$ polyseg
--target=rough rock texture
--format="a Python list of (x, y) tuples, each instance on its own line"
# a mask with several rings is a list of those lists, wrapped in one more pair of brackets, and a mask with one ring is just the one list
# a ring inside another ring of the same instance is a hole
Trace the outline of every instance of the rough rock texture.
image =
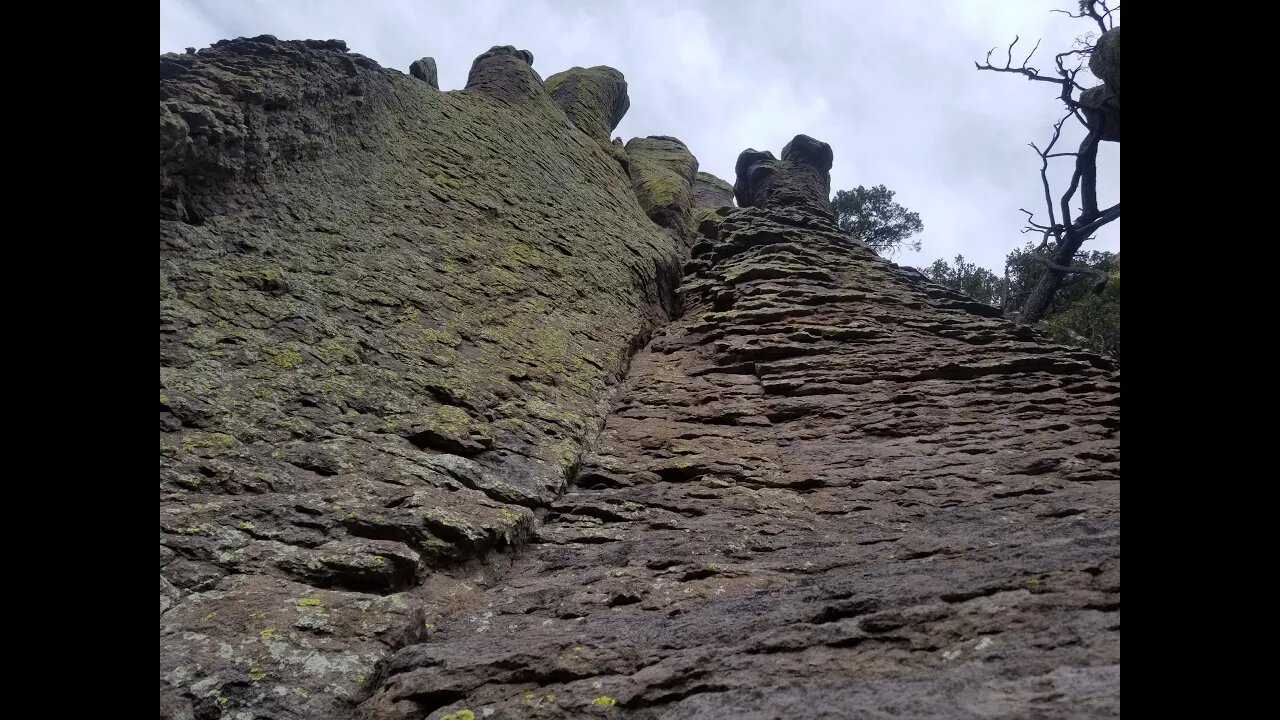
[(741, 205), (692, 215), (697, 160), (673, 138), (632, 139), (621, 157), (572, 122), (532, 70), (529, 52), (498, 46), (476, 59), (465, 91), (442, 93), (348, 52), (340, 41), (281, 42), (266, 36), (161, 59), (161, 718), (509, 720), (539, 718), (1115, 717), (1119, 712), (1119, 375), (1105, 359), (1047, 344), (1037, 334), (878, 256), (834, 228), (827, 202), (831, 148), (799, 135), (781, 155), (744, 151), (734, 189)]
[(833, 152), (829, 145), (805, 135), (798, 135), (782, 149), (782, 161), (777, 160), (771, 152), (749, 149), (740, 154), (735, 169), (737, 176), (733, 191), (741, 207), (790, 207), (821, 217), (833, 217), (830, 202), (830, 170), (833, 160)]
[(671, 229), (685, 239), (689, 239), (689, 212), (693, 203), (693, 183), (698, 170), (698, 162), (683, 142), (673, 137), (651, 136), (644, 138), (634, 138), (626, 144), (625, 150), (630, 162), (629, 168), (635, 194), (640, 204), (653, 221), (664, 227)]
[(432, 88), (439, 89), (437, 70), (437, 66), (434, 58), (429, 57), (425, 57), (413, 62), (410, 66), (410, 75), (425, 82)]
[(468, 75), (466, 89), (485, 93), (495, 98), (512, 102), (526, 99), (539, 98), (547, 94), (539, 74), (532, 70), (533, 56), (531, 52), (510, 46), (495, 46), (474, 60)]
[(498, 47), (477, 59), (466, 91), (442, 93), (345, 50), (341, 42), (282, 42), (265, 37), (226, 42), (193, 55), (161, 56), (160, 316), (161, 651), (163, 716), (177, 718), (251, 711), (258, 717), (348, 717), (349, 704), (383, 653), (427, 631), (423, 623), (461, 602), (505, 551), (530, 536), (535, 510), (553, 503), (604, 420), (611, 390), (635, 347), (670, 314), (683, 251), (645, 216), (623, 171), (598, 143), (572, 127), (529, 67), (528, 54)]
[(1096, 111), (1094, 115), (1104, 123), (1103, 140), (1116, 142), (1120, 142), (1121, 128), (1120, 53), (1120, 28), (1116, 27), (1101, 36), (1095, 44), (1095, 48), (1090, 57), (1090, 71), (1104, 83), (1081, 92), (1080, 103), (1088, 110)]
[(1120, 28), (1116, 27), (1100, 36), (1095, 45), (1094, 50), (1091, 54), (1089, 64), (1091, 72), (1117, 93), (1121, 92), (1120, 69)]
[(1079, 718), (1119, 715), (1118, 375), (1099, 357), (1050, 347), (989, 309), (885, 262), (821, 217), (791, 206), (737, 209), (702, 225), (712, 236), (696, 246), (684, 287), (685, 316), (664, 329), (636, 358), (599, 444), (506, 576), (473, 605), (439, 621), (429, 637), (397, 652), (380, 674), (361, 718), (486, 717), (780, 718), (909, 717)]
[(699, 171), (696, 175), (693, 187), (693, 208), (708, 208), (712, 209), (734, 205), (734, 195), (733, 186), (726, 181), (708, 173)]
[(547, 78), (546, 86), (553, 98), (575, 125), (585, 133), (603, 143), (609, 143), (611, 133), (624, 116), (629, 107), (626, 81), (622, 73), (610, 67), (598, 66), (590, 68), (575, 67)]

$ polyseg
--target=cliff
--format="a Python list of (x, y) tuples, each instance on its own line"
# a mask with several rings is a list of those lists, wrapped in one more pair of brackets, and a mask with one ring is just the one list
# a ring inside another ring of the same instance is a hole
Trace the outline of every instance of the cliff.
[(161, 717), (176, 718), (838, 717), (881, 714), (917, 717), (1081, 717), (1119, 714), (1119, 377), (1107, 360), (1048, 344), (987, 308), (884, 261), (830, 222), (830, 146), (800, 135), (780, 155), (744, 150), (734, 185), (699, 171), (696, 157), (675, 137), (608, 140), (630, 103), (623, 74), (610, 68), (573, 68), (542, 80), (528, 51), (496, 46), (475, 60), (464, 91), (439, 92), (430, 57), (401, 75), (330, 41), (283, 42), (267, 36), (161, 58), (160, 266), (161, 284)]

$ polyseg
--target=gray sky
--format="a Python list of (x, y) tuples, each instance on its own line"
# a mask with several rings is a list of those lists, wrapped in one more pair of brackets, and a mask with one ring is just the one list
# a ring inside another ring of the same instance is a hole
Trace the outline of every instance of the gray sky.
[[(787, 2), (764, 0), (460, 0), (456, 2), (400, 0), (160, 0), (160, 52), (178, 52), (226, 38), (271, 34), (283, 39), (344, 39), (352, 50), (402, 72), (419, 56), (436, 58), (442, 90), (462, 89), (473, 58), (493, 45), (514, 45), (534, 52), (534, 67), (544, 78), (572, 66), (610, 65), (625, 73), (632, 106), (614, 136), (673, 135), (684, 141), (698, 157), (701, 168), (731, 182), (737, 154), (749, 147), (776, 153), (795, 135), (803, 132), (833, 145), (832, 191), (882, 183), (897, 192), (896, 200), (922, 216), (922, 253), (903, 252), (896, 261), (920, 267), (959, 254), (1001, 274), (1006, 253), (1023, 243), (1021, 206), (1045, 218), (1038, 159), (1027, 143), (1045, 144), (1063, 110), (1054, 85), (974, 69), (993, 45), (999, 58), (1016, 34), (1023, 57), (1039, 37), (1044, 39), (1031, 64), (1048, 73), (1055, 53), (1069, 49), (1074, 38), (1096, 27), (1049, 10), (1075, 8), (1073, 0), (810, 0)], [(1119, 147), (1104, 142), (1099, 159), (1099, 204), (1105, 207), (1119, 200)], [(1119, 250), (1119, 222), (1104, 228), (1085, 250)], [(1061, 158), (1050, 176), (1056, 203), (1070, 176), (1070, 158)], [(1056, 149), (1074, 151), (1083, 134), (1073, 119)], [(1085, 70), (1079, 81), (1087, 87), (1097, 83)]]

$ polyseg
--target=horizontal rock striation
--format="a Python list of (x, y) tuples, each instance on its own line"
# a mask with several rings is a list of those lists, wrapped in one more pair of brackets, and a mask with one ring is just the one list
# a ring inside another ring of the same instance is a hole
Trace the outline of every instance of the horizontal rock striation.
[(161, 56), (160, 316), (161, 669), (162, 717), (191, 718), (246, 712), (273, 718), (350, 717), (354, 700), (386, 651), (425, 635), (428, 619), (458, 606), (532, 534), (536, 513), (554, 504), (601, 425), (629, 357), (674, 311), (674, 290), (687, 249), (650, 221), (634, 195), (630, 177), (601, 143), (573, 126), (530, 66), (531, 53), (498, 46), (476, 59), (465, 91), (440, 92), (431, 84), (434, 63), (417, 63), (413, 77), (383, 69), (336, 41), (285, 42), (265, 36), (219, 43), (195, 54)]
[(569, 718), (611, 715), (638, 718), (914, 717), (1067, 718), (1118, 716), (1119, 641), (1118, 376), (1106, 360), (1046, 345), (1031, 331), (995, 317), (996, 312), (884, 261), (813, 212), (803, 196), (796, 205), (768, 200), (706, 220), (682, 287), (686, 314), (660, 331), (635, 360), (599, 442), (567, 492), (550, 507), (533, 543), (475, 605), (438, 619), (430, 636), (392, 655), (360, 717), (381, 719), (426, 717)]
[(542, 81), (527, 50), (497, 45), (474, 60), (464, 91), (440, 92), (433, 59), (415, 61), (408, 75), (386, 70), (337, 41), (281, 41), (267, 35), (160, 58), (160, 605), (161, 718), (509, 720), (539, 718), (1113, 717), (1119, 713), (1119, 374), (1105, 359), (1051, 345), (984, 306), (887, 262), (834, 227), (829, 206), (831, 147), (799, 135), (780, 154), (744, 151), (733, 186), (699, 171), (697, 158), (674, 137), (607, 140), (629, 103), (621, 72), (575, 68)]

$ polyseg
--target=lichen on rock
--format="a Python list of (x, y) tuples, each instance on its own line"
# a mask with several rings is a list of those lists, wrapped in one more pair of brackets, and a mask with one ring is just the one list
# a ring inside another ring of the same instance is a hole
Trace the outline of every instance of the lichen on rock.
[(610, 135), (625, 115), (630, 105), (625, 78), (618, 70), (605, 66), (597, 66), (590, 68), (575, 67), (548, 77), (545, 83), (547, 90), (573, 123), (583, 132), (604, 144), (608, 144)]
[(742, 152), (733, 186), (703, 172), (683, 142), (663, 136), (608, 142), (626, 96), (621, 74), (577, 67), (541, 82), (529, 52), (497, 45), (474, 61), (465, 91), (434, 92), (425, 65), (409, 76), (382, 68), (336, 41), (283, 41), (263, 35), (161, 59), (160, 318), (160, 484), (161, 718), (270, 717), (283, 720), (658, 717), (908, 716), (954, 718), (957, 707), (988, 717), (1112, 717), (1119, 712), (1119, 376), (1109, 360), (1049, 344), (1036, 332), (885, 261), (835, 228), (828, 202), (832, 148), (800, 134), (781, 153)]
[(680, 139), (666, 136), (652, 136), (643, 138), (634, 138), (625, 145), (633, 189), (641, 206), (653, 221), (683, 236), (688, 225), (688, 213), (693, 204), (693, 185), (698, 169), (698, 161)]

